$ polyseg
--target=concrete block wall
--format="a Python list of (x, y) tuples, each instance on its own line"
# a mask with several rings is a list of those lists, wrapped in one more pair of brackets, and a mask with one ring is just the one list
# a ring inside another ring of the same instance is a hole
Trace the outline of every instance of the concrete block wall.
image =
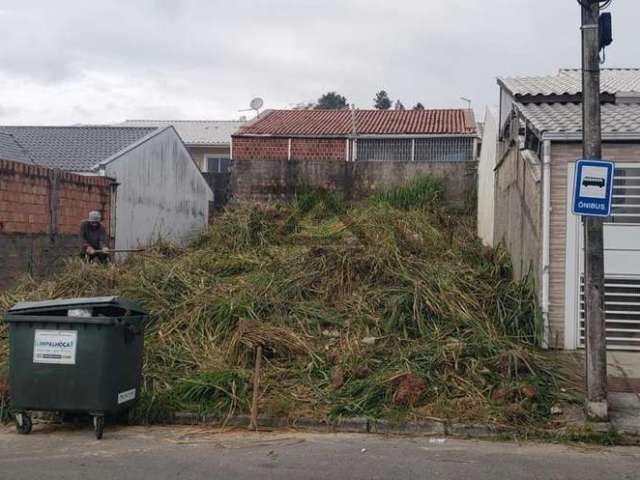
[(536, 286), (536, 293), (540, 296), (541, 268), (541, 176), (540, 165), (533, 165), (524, 158), (516, 147), (512, 147), (506, 154), (496, 168), (494, 240), (496, 244), (502, 243), (510, 254), (514, 271), (514, 277), (519, 280), (531, 274)]
[(98, 210), (102, 213), (105, 227), (109, 230), (113, 180), (105, 177), (84, 176), (11, 161), (0, 160), (0, 288), (9, 287), (21, 274), (30, 273), (37, 276), (53, 271), (60, 266), (64, 258), (79, 253), (80, 242), (78, 238), (79, 226), (90, 210)]
[(445, 185), (446, 195), (445, 201), (450, 205), (463, 207), (475, 202), (473, 195), (476, 178), (476, 162), (350, 162), (331, 160), (255, 160), (247, 159), (234, 161), (230, 190), (234, 201), (250, 201), (265, 202), (290, 198), (299, 189), (311, 186), (340, 192), (347, 198), (356, 198), (365, 196), (375, 191), (408, 183), (418, 176), (429, 174), (442, 179)]

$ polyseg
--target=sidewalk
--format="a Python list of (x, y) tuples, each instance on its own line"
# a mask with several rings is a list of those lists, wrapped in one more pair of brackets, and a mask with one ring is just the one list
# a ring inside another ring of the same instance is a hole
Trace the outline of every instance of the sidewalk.
[(608, 379), (610, 414), (611, 424), (622, 434), (640, 436), (640, 353), (608, 352)]
[(620, 434), (629, 435), (640, 436), (640, 396), (634, 393), (610, 393), (609, 397), (610, 413), (610, 419), (611, 423)]
[(625, 393), (633, 393), (640, 394), (640, 352), (635, 353), (623, 352), (608, 352), (607, 356), (608, 362), (608, 384), (610, 392)]

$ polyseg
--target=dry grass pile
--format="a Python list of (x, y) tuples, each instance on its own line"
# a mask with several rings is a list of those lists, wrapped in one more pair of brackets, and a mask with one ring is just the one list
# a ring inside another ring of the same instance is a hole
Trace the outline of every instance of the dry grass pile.
[[(512, 282), (508, 259), (503, 251), (484, 248), (477, 240), (472, 219), (440, 207), (441, 187), (431, 179), (421, 179), (413, 185), (391, 191), (349, 206), (331, 194), (311, 191), (297, 196), (291, 204), (274, 206), (240, 205), (219, 217), (209, 231), (185, 250), (163, 244), (123, 264), (100, 267), (70, 261), (65, 271), (49, 282), (26, 280), (17, 288), (0, 296), (0, 310), (20, 300), (117, 294), (136, 300), (151, 313), (146, 335), (144, 395), (134, 415), (141, 421), (161, 421), (177, 410), (193, 410), (224, 415), (248, 411), (253, 350), (258, 344), (264, 348), (261, 412), (279, 415), (327, 417), (362, 415), (392, 418), (431, 417), (537, 426), (547, 420), (551, 405), (563, 399), (558, 371), (536, 347), (541, 327), (528, 284)], [(0, 370), (7, 362), (7, 344), (5, 327), (0, 327)]]

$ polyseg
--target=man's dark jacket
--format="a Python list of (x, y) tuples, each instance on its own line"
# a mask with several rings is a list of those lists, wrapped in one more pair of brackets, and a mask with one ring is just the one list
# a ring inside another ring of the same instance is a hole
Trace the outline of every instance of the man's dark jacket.
[(98, 223), (98, 227), (93, 228), (90, 221), (86, 221), (81, 224), (80, 231), (80, 235), (82, 243), (82, 249), (84, 253), (89, 245), (96, 250), (101, 250), (106, 247), (108, 247), (108, 243), (106, 231), (102, 225)]

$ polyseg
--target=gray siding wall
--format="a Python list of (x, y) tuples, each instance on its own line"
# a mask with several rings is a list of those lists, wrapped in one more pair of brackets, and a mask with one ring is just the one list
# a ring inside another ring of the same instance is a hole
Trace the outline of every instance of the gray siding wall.
[(117, 195), (115, 217), (116, 249), (130, 249), (146, 246), (160, 239), (172, 241), (183, 244), (204, 230), (208, 223), (208, 207), (213, 195), (195, 163), (174, 129), (168, 128), (110, 163), (106, 168), (106, 174), (116, 179), (119, 184)]

